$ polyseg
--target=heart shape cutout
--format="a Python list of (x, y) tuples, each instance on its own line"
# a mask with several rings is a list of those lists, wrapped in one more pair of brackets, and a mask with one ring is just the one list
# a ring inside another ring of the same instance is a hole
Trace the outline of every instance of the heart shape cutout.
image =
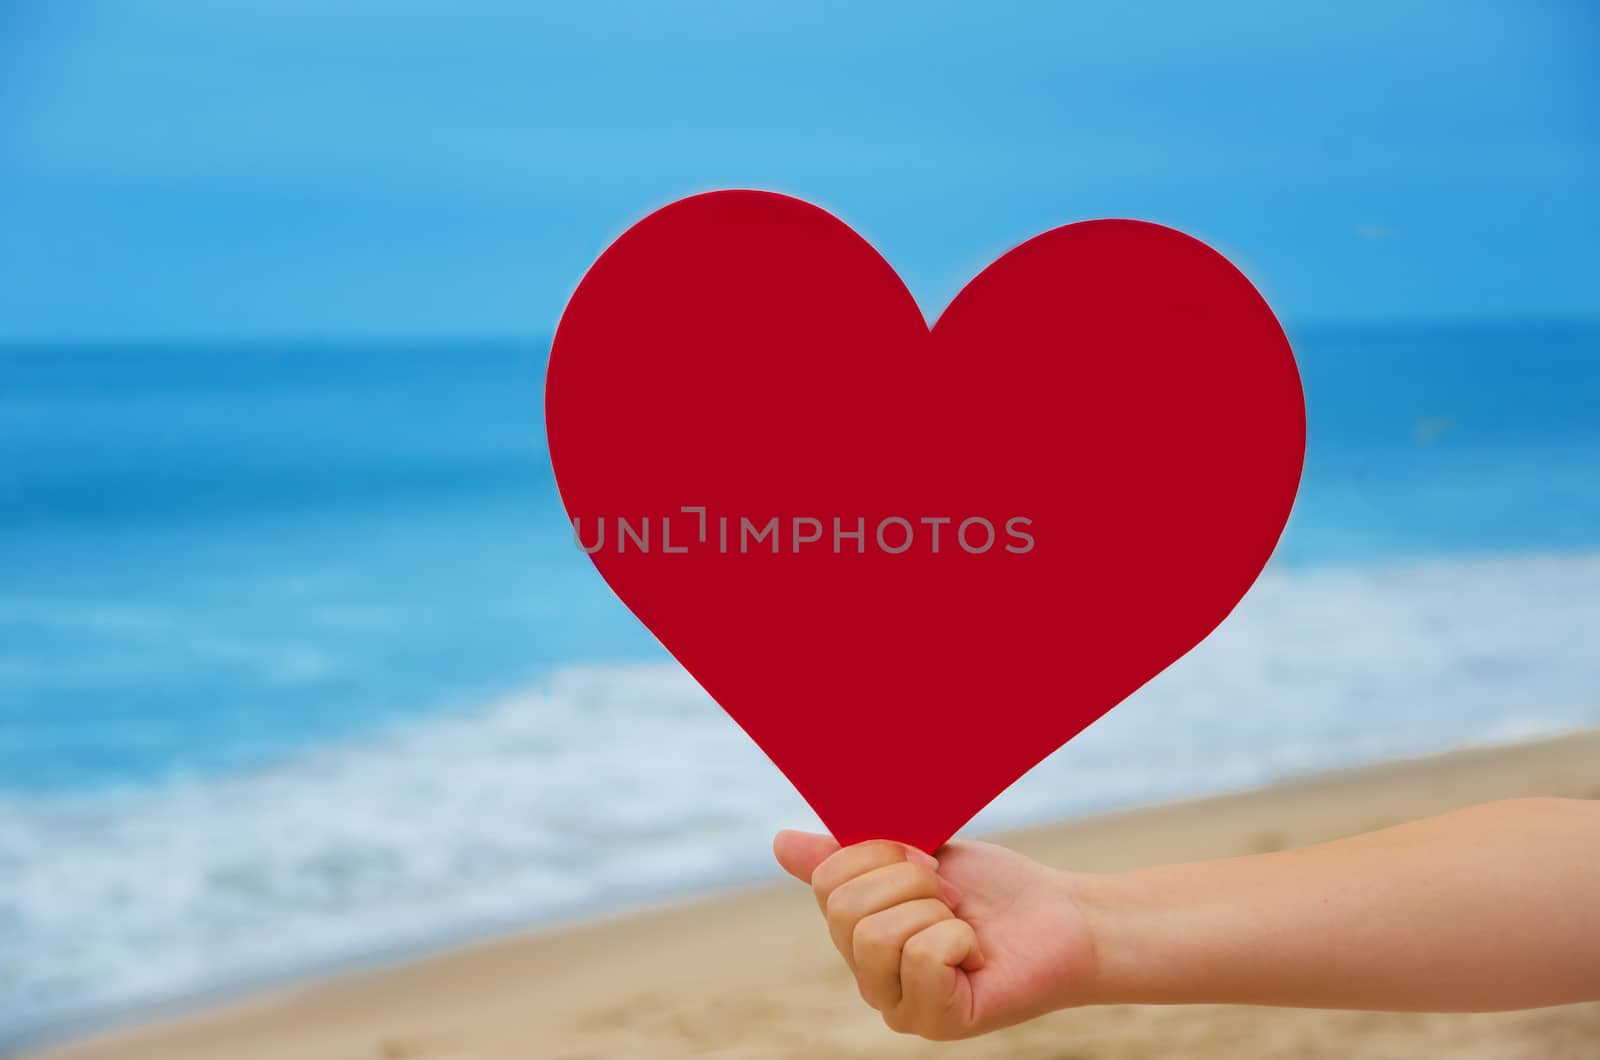
[(570, 299), (553, 340), (546, 385), (546, 426), (557, 485), (580, 544), (617, 595), (781, 769), (841, 843), (885, 836), (932, 851), (1017, 778), (1195, 646), (1225, 618), (1263, 569), (1289, 517), (1304, 460), (1306, 411), (1289, 341), (1261, 295), (1225, 258), (1193, 238), (1153, 223), (1100, 219), (1050, 230), (1007, 252), (972, 280), (931, 327), (892, 267), (844, 222), (802, 200), (762, 191), (717, 191), (680, 200), (637, 222), (600, 255)]

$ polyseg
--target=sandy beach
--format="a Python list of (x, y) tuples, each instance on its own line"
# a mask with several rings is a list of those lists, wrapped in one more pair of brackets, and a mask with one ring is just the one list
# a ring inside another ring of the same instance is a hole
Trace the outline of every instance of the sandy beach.
[[(1205, 1007), (1117, 1007), (1069, 1011), (985, 1038), (941, 1045), (893, 1035), (861, 1001), (826, 938), (808, 893), (801, 886), (775, 884), (564, 929), (521, 935), (388, 968), (295, 985), (154, 1025), (122, 1030), (32, 1054), (38, 1060), (513, 1060), (600, 1060), (613, 1057), (920, 1057), (1100, 1060), (1143, 1057), (1367, 1057), (1600, 1058), (1600, 1004), (1488, 1015), (1427, 1015)], [(1267, 789), (1082, 819), (997, 838), (1043, 861), (1094, 871), (1278, 849), (1322, 841), (1482, 801), (1528, 794), (1600, 798), (1600, 729), (1535, 742), (1465, 751), (1307, 778)]]

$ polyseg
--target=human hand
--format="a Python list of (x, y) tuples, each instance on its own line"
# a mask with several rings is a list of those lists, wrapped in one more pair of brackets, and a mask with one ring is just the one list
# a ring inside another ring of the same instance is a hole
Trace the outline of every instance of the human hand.
[(959, 841), (941, 848), (937, 859), (898, 843), (876, 840), (841, 849), (831, 837), (784, 830), (773, 841), (778, 862), (791, 874), (812, 886), (834, 943), (854, 975), (862, 998), (880, 1013), (890, 1029), (940, 1040), (973, 1036), (1086, 1000), (1096, 961), (1088, 922), (1072, 895), (1072, 877), (992, 843)]
[(1600, 869), (1600, 800), (1523, 797), (1494, 802), (1361, 835), (1289, 850), (1095, 875), (1057, 872), (991, 843), (957, 842), (940, 849), (938, 863), (897, 843), (873, 841), (842, 849), (829, 837), (782, 831), (773, 844), (781, 865), (813, 887), (833, 937), (865, 998), (893, 1029), (937, 1039), (966, 1037), (1015, 1023), (1057, 1008), (1086, 1003), (1253, 1004), (1401, 1011), (1492, 1011), (1600, 1000), (1600, 935), (1593, 913)]

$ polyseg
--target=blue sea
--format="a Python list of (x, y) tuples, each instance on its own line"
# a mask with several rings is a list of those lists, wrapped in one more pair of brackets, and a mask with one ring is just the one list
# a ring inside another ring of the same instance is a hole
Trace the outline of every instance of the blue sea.
[[(305, 343), (0, 350), (0, 1046), (36, 1032), (312, 969), (332, 968), (765, 874), (771, 830), (815, 820), (774, 769), (625, 611), (570, 540), (545, 454), (540, 414), (545, 342), (364, 346)], [(1001, 797), (975, 829), (1261, 783), (1308, 770), (1600, 724), (1600, 325), (1507, 323), (1491, 325), (1325, 326), (1290, 329), (1305, 380), (1311, 429), (1305, 479), (1289, 531), (1263, 581), (1211, 639)]]

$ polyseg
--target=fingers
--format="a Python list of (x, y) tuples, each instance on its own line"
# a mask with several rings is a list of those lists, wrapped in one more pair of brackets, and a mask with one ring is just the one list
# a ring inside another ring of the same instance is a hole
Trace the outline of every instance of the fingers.
[(790, 874), (805, 883), (810, 884), (814, 872), (821, 863), (840, 849), (840, 844), (829, 836), (786, 829), (776, 833), (773, 845), (774, 853), (780, 865)]
[(855, 971), (854, 936), (857, 926), (863, 919), (895, 906), (921, 899), (941, 899), (941, 889), (935, 872), (923, 865), (902, 861), (873, 869), (840, 885), (829, 894), (825, 904), (829, 932), (834, 944)]
[(908, 940), (929, 927), (952, 918), (953, 914), (942, 900), (923, 898), (893, 906), (863, 918), (856, 924), (852, 937), (855, 974), (861, 997), (874, 1008), (885, 1013), (901, 1003), (901, 991), (902, 950)]
[(877, 868), (909, 862), (920, 864), (931, 870), (937, 869), (937, 860), (918, 850), (888, 840), (876, 840), (858, 844), (838, 850), (818, 865), (810, 879), (819, 908), (826, 913), (830, 896), (844, 884)]
[(829, 935), (855, 976), (861, 995), (893, 1029), (932, 1038), (951, 1038), (970, 1033), (972, 989), (967, 973), (980, 970), (985, 962), (972, 927), (952, 912), (961, 902), (961, 892), (937, 874), (938, 860), (921, 851), (892, 841), (873, 841), (842, 848), (826, 836), (784, 831), (774, 841), (774, 851), (786, 871), (809, 882), (828, 923)]
[(967, 974), (984, 966), (974, 929), (966, 922), (952, 917), (930, 925), (905, 941), (901, 951), (900, 983), (902, 999), (893, 1010), (884, 1011), (885, 1021), (895, 1030), (940, 1039), (959, 1037), (968, 1032), (972, 1018), (972, 986)]

